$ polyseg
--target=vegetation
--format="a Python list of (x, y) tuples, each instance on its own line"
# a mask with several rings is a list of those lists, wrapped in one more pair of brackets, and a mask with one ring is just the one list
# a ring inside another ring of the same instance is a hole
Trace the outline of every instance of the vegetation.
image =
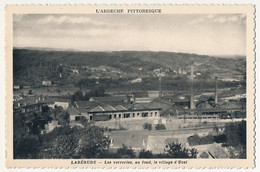
[(122, 148), (117, 149), (117, 150), (116, 154), (118, 158), (135, 158), (135, 153), (133, 149), (129, 148), (125, 145), (123, 143)]
[(81, 91), (83, 90), (79, 90), (74, 93), (71, 97), (71, 102), (78, 101), (87, 101), (90, 99), (88, 98), (95, 97), (101, 97), (105, 96), (105, 91), (103, 87), (95, 87), (89, 91), (84, 95), (85, 94)]
[(196, 149), (192, 148), (193, 149), (188, 149), (184, 147), (179, 143), (174, 143), (174, 142), (172, 143), (168, 143), (170, 144), (166, 145), (166, 157), (171, 158), (196, 158), (198, 153)]
[(207, 144), (211, 144), (214, 143), (214, 137), (212, 135), (208, 135), (203, 137), (200, 137), (200, 136), (196, 134), (187, 138), (188, 141), (190, 146), (201, 145)]
[(166, 128), (164, 124), (157, 124), (155, 127), (156, 130), (166, 130)]
[(139, 154), (139, 158), (155, 158), (155, 156), (152, 152), (152, 151), (142, 149)]
[(225, 126), (225, 130), (224, 133), (226, 136), (226, 146), (229, 146), (234, 148), (236, 150), (232, 150), (230, 153), (233, 159), (234, 158), (246, 158), (246, 121), (240, 121), (242, 122), (230, 123)]
[(143, 128), (149, 130), (149, 131), (152, 130), (152, 124), (146, 122), (145, 124), (144, 122)]
[(68, 112), (62, 109), (64, 108), (58, 106), (54, 106), (56, 107), (52, 110), (48, 110), (50, 111), (50, 115), (53, 120), (57, 120), (59, 125), (64, 125), (69, 124), (70, 120), (70, 116)]
[(206, 136), (200, 137), (200, 136), (196, 134), (187, 138), (188, 141), (190, 146), (200, 145), (211, 144), (215, 142), (218, 143), (222, 143), (226, 142), (226, 135), (222, 134), (214, 136), (210, 134), (209, 134)]

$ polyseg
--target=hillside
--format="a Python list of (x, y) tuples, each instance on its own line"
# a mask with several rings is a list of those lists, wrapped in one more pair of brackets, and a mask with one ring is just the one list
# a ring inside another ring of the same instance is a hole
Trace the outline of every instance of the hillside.
[[(24, 85), (39, 85), (44, 78), (58, 83), (67, 84), (77, 83), (81, 80), (88, 80), (83, 82), (84, 83), (88, 82), (94, 84), (97, 79), (110, 80), (109, 82), (114, 83), (114, 88), (120, 82), (127, 82), (132, 79), (139, 77), (143, 78), (152, 85), (154, 84), (148, 79), (157, 78), (158, 71), (164, 74), (164, 78), (174, 79), (180, 82), (189, 78), (190, 66), (193, 65), (197, 80), (211, 80), (216, 76), (226, 78), (241, 79), (245, 74), (245, 58), (243, 59), (220, 58), (193, 54), (166, 52), (134, 51), (99, 52), (87, 52), (65, 51), (33, 50), (23, 49), (13, 49), (14, 69), (14, 83)], [(79, 70), (79, 74), (75, 74), (71, 71), (75, 69)], [(62, 74), (62, 78), (59, 78), (60, 74)]]

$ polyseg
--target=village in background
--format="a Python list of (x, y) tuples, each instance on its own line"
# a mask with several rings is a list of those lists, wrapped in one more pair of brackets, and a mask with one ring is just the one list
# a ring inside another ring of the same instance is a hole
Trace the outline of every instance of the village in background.
[(55, 158), (59, 159), (78, 158), (229, 158), (246, 158), (246, 57), (225, 58), (182, 53), (139, 51), (84, 52), (44, 49), (13, 49), (13, 101), (14, 159), (48, 159)]

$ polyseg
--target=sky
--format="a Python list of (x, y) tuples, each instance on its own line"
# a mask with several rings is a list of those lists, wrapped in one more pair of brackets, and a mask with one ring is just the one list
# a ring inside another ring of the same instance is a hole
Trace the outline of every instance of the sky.
[(83, 51), (121, 51), (125, 50), (142, 51), (162, 51), (175, 52), (192, 53), (204, 55), (221, 56), (232, 56), (237, 55), (242, 56), (246, 56), (246, 15), (242, 14), (144, 14), (140, 15), (134, 14), (45, 14), (14, 14), (13, 19), (13, 39), (14, 47), (28, 47), (66, 49), (73, 49)]

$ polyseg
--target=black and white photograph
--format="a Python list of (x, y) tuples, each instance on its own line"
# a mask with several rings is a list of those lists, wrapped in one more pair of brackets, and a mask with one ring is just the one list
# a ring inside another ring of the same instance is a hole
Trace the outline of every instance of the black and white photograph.
[(247, 158), (246, 145), (246, 42), (246, 14), (161, 14), (157, 15), (145, 14), (141, 15), (101, 14), (13, 14), (13, 159), (85, 159), (93, 158), (102, 159), (139, 158), (143, 159), (158, 158), (243, 159)]

